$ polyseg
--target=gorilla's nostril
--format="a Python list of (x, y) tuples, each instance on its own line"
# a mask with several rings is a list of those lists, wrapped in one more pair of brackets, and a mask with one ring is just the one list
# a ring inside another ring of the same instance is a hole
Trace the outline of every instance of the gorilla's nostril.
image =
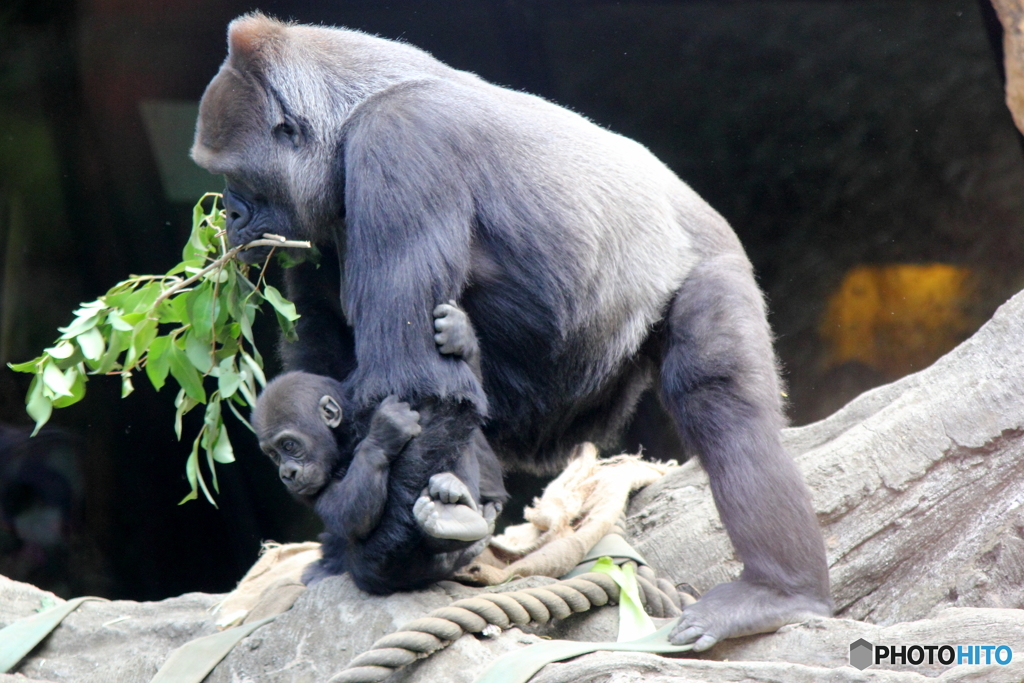
[(231, 211), (229, 215), (229, 220), (233, 222), (238, 220), (241, 218), (241, 214), (235, 211)]

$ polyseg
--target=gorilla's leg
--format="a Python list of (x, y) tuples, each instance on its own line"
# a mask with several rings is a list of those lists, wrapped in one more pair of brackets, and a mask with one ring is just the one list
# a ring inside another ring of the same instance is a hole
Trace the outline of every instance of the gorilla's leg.
[(706, 650), (722, 639), (773, 630), (811, 615), (830, 615), (832, 607), (823, 539), (810, 503), (809, 492), (795, 464), (780, 444), (780, 429), (784, 423), (779, 382), (763, 300), (751, 274), (749, 263), (740, 254), (713, 258), (697, 266), (679, 290), (670, 310), (661, 377), (662, 399), (675, 420), (685, 447), (699, 456), (708, 475), (718, 512), (745, 567), (738, 581), (712, 587), (699, 601), (685, 609), (670, 639), (677, 644), (695, 642), (695, 650)]

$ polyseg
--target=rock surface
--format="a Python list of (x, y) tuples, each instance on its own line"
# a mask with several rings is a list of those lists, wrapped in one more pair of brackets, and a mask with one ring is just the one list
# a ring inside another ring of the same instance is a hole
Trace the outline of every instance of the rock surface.
[(1006, 80), (1006, 102), (1020, 131), (1024, 134), (1024, 0), (991, 0), (1003, 26), (1004, 38), (1003, 43)]
[[(826, 537), (838, 616), (786, 627), (779, 632), (722, 643), (700, 657), (668, 658), (642, 654), (598, 653), (547, 667), (534, 679), (538, 683), (657, 681), (1006, 681), (1024, 680), (1024, 563), (1024, 356), (1024, 293), (1007, 302), (976, 335), (928, 369), (865, 394), (822, 423), (785, 431), (786, 444), (806, 475)], [(211, 683), (324, 681), (386, 632), (477, 590), (445, 583), (425, 591), (382, 598), (361, 594), (346, 577), (335, 577), (305, 592), (291, 610), (244, 639), (206, 680)], [(214, 632), (212, 609), (220, 596), (190, 594), (156, 603), (86, 602), (22, 663), (16, 675), (0, 675), (0, 683), (42, 681), (146, 683), (173, 649), (194, 638)], [(740, 568), (714, 510), (706, 478), (697, 465), (690, 464), (634, 496), (627, 521), (635, 544), (660, 573), (703, 590), (737, 575)], [(590, 641), (614, 638), (616, 611), (606, 608), (543, 627), (509, 630), (494, 639), (466, 635), (444, 651), (397, 672), (392, 681), (472, 681), (494, 658), (552, 635)], [(1017, 656), (1009, 665), (876, 665), (863, 672), (848, 666), (849, 644), (861, 638), (884, 645), (1010, 645)], [(0, 579), (0, 626), (58, 599), (30, 586)], [(551, 581), (534, 577), (527, 586)]]

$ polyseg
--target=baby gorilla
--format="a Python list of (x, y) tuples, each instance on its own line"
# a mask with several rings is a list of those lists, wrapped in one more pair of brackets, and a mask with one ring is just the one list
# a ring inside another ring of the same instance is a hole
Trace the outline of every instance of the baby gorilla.
[(420, 433), (419, 414), (393, 396), (387, 397), (374, 412), (367, 435), (352, 450), (344, 447), (349, 438), (348, 430), (338, 428), (343, 424), (340, 383), (330, 378), (301, 372), (289, 372), (276, 378), (266, 386), (259, 398), (253, 413), (253, 423), (262, 450), (273, 460), (279, 471), (279, 477), (291, 494), (313, 507), (323, 521), (328, 532), (352, 541), (365, 538), (380, 520), (386, 502), (389, 469), (392, 459), (400, 453), (409, 440)]
[[(262, 450), (278, 465), (280, 478), (294, 496), (312, 505), (325, 524), (328, 533), (350, 545), (365, 539), (380, 521), (386, 504), (390, 463), (420, 431), (418, 413), (392, 395), (385, 399), (373, 413), (367, 435), (352, 449), (354, 425), (344, 420), (340, 383), (328, 377), (292, 371), (275, 378), (263, 391), (254, 410), (253, 421)], [(440, 553), (455, 549), (453, 542), (471, 542), (486, 538), (493, 532), (494, 521), (507, 495), (502, 484), (500, 466), (484, 436), (477, 430), (455, 473), (445, 472), (433, 475), (412, 510), (431, 550)], [(437, 342), (442, 353), (459, 356), (479, 372), (479, 353), (475, 335), (466, 315), (453, 304), (444, 304), (434, 309)]]

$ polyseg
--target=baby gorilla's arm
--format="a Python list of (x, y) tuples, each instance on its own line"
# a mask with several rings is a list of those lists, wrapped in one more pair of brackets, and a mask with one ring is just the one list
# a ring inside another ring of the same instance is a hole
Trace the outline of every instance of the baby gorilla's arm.
[(492, 532), (494, 520), (493, 506), (486, 506), (492, 513), (490, 521), (479, 512), (477, 504), (466, 485), (452, 473), (445, 472), (434, 475), (430, 478), (428, 487), (414, 505), (414, 515), (426, 534), (435, 538), (463, 541), (474, 541), (484, 538)]
[(394, 395), (384, 399), (372, 417), (369, 433), (355, 448), (352, 462), (342, 480), (333, 480), (315, 502), (314, 508), (323, 521), (327, 531), (350, 540), (360, 540), (366, 538), (379, 522), (387, 499), (388, 478), (391, 460), (398, 455), (408, 441), (420, 433), (419, 413), (410, 409), (408, 403), (400, 402)]

